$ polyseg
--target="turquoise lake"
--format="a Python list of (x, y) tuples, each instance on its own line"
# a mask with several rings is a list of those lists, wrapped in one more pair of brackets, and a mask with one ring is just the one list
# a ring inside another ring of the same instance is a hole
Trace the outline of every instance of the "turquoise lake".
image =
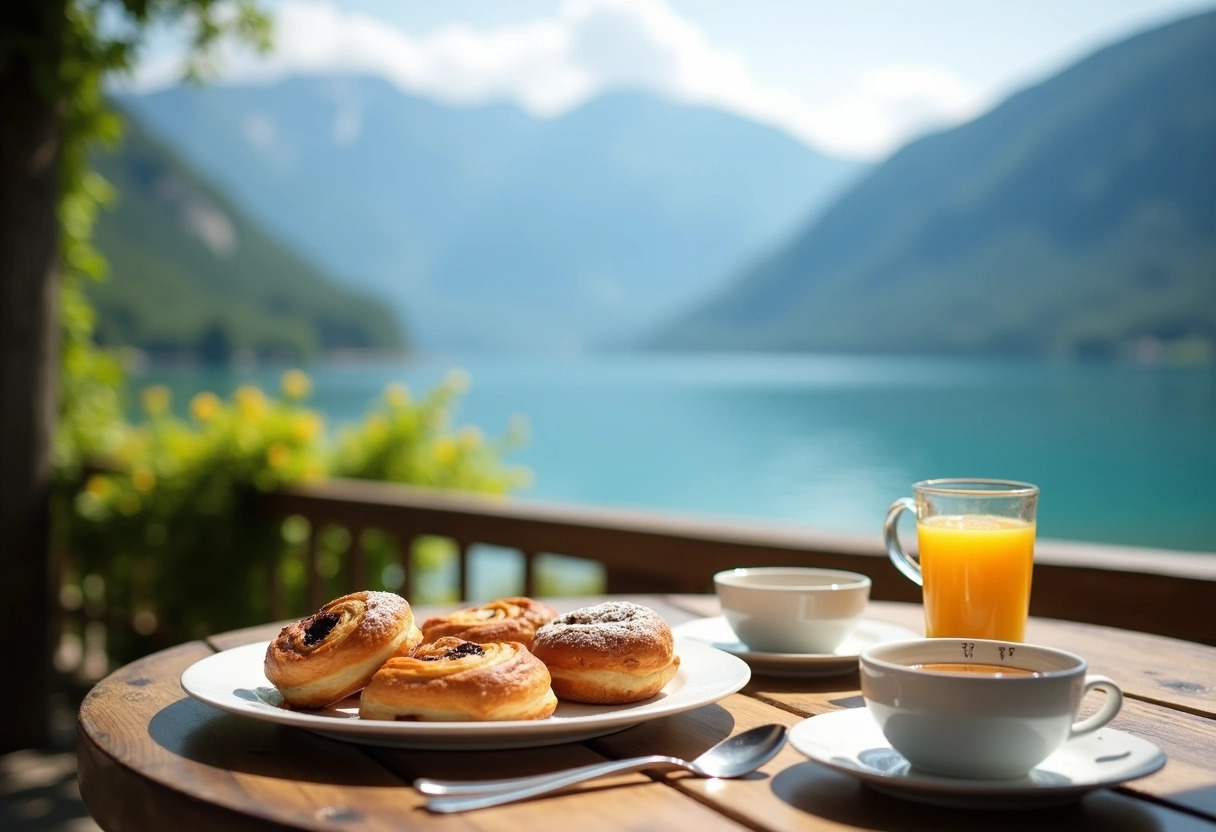
[[(503, 435), (512, 418), (524, 417), (529, 440), (508, 458), (533, 470), (533, 485), (518, 495), (541, 500), (775, 522), (880, 536), (884, 510), (916, 480), (950, 476), (1001, 477), (1040, 485), (1039, 537), (1196, 551), (1216, 552), (1216, 369), (943, 359), (775, 355), (628, 355), (591, 357), (474, 357), (326, 363), (306, 367), (316, 386), (309, 403), (336, 425), (360, 418), (390, 383), (401, 382), (420, 394), (457, 367), (468, 372), (472, 383), (457, 412), (457, 423), (475, 425), (491, 436)], [(202, 388), (225, 394), (243, 382), (277, 391), (281, 369), (218, 370), (158, 368), (133, 375), (135, 387), (158, 382), (172, 387), (179, 405)]]

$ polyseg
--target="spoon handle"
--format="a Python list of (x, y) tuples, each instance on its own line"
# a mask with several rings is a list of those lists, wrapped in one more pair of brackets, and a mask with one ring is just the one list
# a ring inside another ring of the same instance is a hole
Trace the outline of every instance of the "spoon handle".
[[(452, 781), (417, 781), (414, 786), (424, 793), (435, 795), (428, 800), (427, 809), (439, 813), (452, 813), (494, 806), (547, 794), (595, 778), (661, 766), (687, 767), (687, 763), (677, 758), (659, 755), (653, 755), (593, 764), (557, 773), (500, 780), (463, 784)], [(447, 791), (428, 791), (428, 789), (444, 789)]]
[[(448, 796), (478, 794), (506, 791), (524, 787), (535, 783), (546, 782), (558, 775), (582, 776), (585, 772), (594, 777), (609, 763), (597, 762), (556, 772), (499, 779), (485, 780), (447, 780), (427, 778), (421, 778), (414, 781), (413, 786), (418, 792), (431, 796)], [(623, 759), (618, 763), (632, 763), (640, 761), (664, 761), (672, 758), (658, 755)]]

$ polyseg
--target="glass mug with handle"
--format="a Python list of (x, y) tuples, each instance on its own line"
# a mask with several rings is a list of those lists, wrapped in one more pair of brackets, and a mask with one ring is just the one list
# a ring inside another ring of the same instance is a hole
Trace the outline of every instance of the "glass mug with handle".
[[(884, 526), (884, 538), (891, 561), (905, 576), (923, 587), (926, 637), (956, 637), (1024, 641), (1030, 596), (1039, 487), (1027, 483), (995, 479), (933, 479), (913, 484), (913, 497), (898, 498), (888, 510)], [(900, 545), (897, 523), (904, 510), (916, 517), (919, 554), (915, 560)]]

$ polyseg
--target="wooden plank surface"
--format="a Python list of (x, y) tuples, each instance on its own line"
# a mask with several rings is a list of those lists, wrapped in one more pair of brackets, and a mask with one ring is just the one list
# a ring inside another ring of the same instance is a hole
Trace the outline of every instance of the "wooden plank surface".
[[(418, 776), (479, 778), (550, 771), (595, 760), (659, 752), (692, 758), (725, 736), (768, 721), (793, 726), (806, 717), (841, 708), (862, 707), (856, 671), (827, 679), (790, 679), (755, 675), (743, 692), (689, 713), (662, 718), (589, 742), (507, 751), (422, 751), (365, 747), (219, 712), (185, 697), (179, 682), (181, 671), (213, 651), (273, 637), (280, 622), (186, 644), (133, 663), (108, 677), (91, 692), (80, 711), (80, 785), (87, 806), (105, 829), (170, 828), (188, 816), (194, 829), (440, 830), (553, 828), (555, 817), (583, 832), (608, 829), (874, 830), (955, 829), (1040, 829), (1183, 830), (1216, 828), (1216, 720), (1211, 717), (1212, 649), (1166, 639), (1047, 620), (1033, 622), (1027, 639), (1071, 649), (1089, 658), (1094, 671), (1113, 676), (1128, 692), (1128, 702), (1112, 727), (1145, 737), (1165, 749), (1171, 760), (1161, 772), (1118, 789), (1093, 793), (1068, 808), (1029, 812), (968, 812), (920, 806), (883, 795), (809, 761), (790, 746), (754, 775), (734, 781), (706, 781), (681, 773), (634, 773), (578, 787), (556, 796), (457, 816), (431, 815), (409, 784)], [(674, 624), (717, 611), (712, 596), (639, 597)], [(874, 603), (871, 616), (917, 629), (921, 610), (916, 606)], [(557, 604), (564, 611), (601, 599), (564, 599)], [(419, 616), (442, 610), (419, 608)]]

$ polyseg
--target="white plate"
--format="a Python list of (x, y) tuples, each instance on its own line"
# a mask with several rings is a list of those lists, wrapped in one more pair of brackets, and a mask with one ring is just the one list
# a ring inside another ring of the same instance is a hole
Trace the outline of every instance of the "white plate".
[(920, 637), (918, 633), (905, 627), (870, 619), (860, 619), (851, 635), (842, 642), (833, 654), (774, 653), (753, 651), (740, 641), (722, 615), (686, 622), (673, 628), (673, 633), (679, 637), (703, 643), (742, 658), (756, 671), (770, 676), (821, 677), (841, 675), (857, 670), (859, 653), (867, 647), (879, 643)]
[(1067, 742), (1023, 778), (994, 780), (954, 778), (925, 774), (912, 769), (904, 757), (892, 749), (866, 708), (832, 711), (812, 717), (794, 726), (788, 739), (792, 746), (817, 763), (861, 780), (876, 790), (911, 801), (960, 808), (1007, 809), (1031, 809), (1071, 802), (1090, 790), (1113, 786), (1157, 772), (1164, 764), (1167, 756), (1155, 745), (1138, 737), (1107, 727)]
[(300, 727), (332, 738), (369, 744), (426, 749), (493, 749), (541, 746), (577, 741), (618, 731), (651, 719), (681, 713), (711, 703), (740, 690), (750, 680), (750, 667), (738, 658), (696, 642), (677, 640), (675, 648), (682, 662), (676, 675), (656, 696), (639, 703), (606, 706), (561, 702), (553, 715), (544, 720), (480, 722), (401, 722), (359, 719), (357, 695), (319, 711), (295, 711), (281, 708), (282, 697), (262, 673), (267, 642), (251, 644), (216, 653), (189, 666), (180, 678), (183, 689), (193, 698), (224, 711), (260, 720)]

